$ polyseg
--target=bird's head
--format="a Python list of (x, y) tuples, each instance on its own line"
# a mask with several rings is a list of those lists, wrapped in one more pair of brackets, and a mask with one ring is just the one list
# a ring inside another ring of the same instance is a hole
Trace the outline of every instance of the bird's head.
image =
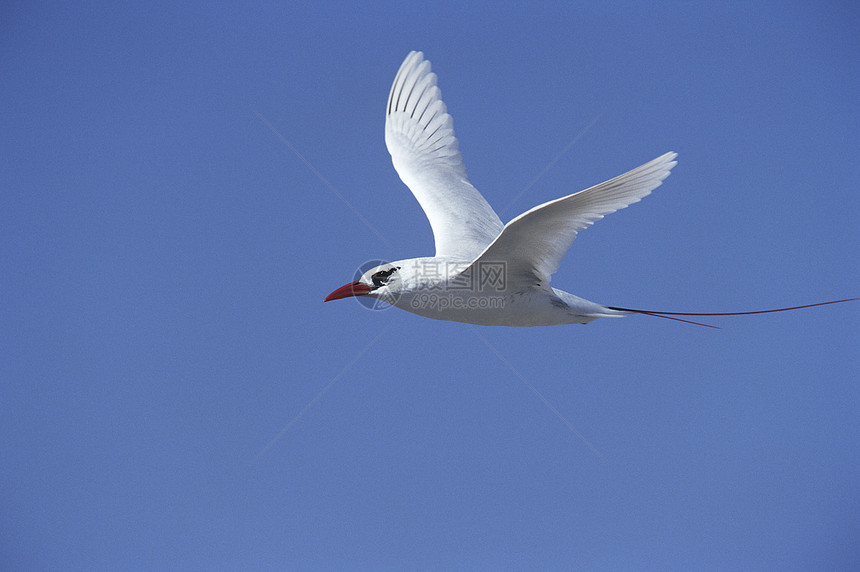
[(395, 263), (387, 263), (375, 267), (365, 272), (360, 278), (337, 289), (327, 296), (324, 301), (328, 301), (355, 296), (371, 296), (393, 304), (401, 285), (401, 278), (399, 272), (402, 268)]

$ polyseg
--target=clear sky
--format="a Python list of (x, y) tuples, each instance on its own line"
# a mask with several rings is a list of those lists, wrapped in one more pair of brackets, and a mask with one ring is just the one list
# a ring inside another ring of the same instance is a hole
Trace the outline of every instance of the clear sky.
[(506, 221), (531, 207), (601, 182), (671, 150), (680, 153), (673, 174), (652, 196), (580, 233), (552, 285), (603, 304), (660, 310), (727, 311), (786, 306), (860, 295), (858, 256), (860, 49), (857, 7), (850, 2), (421, 4), (299, 3), (95, 3), (11, 3), (0, 8), (0, 547), (0, 568), (24, 570), (218, 569), (521, 569), (857, 569), (860, 565), (860, 462), (859, 303), (762, 316), (713, 319), (714, 330), (643, 316), (548, 328), (505, 329), (432, 321), (396, 309), (370, 311), (353, 300), (321, 302), (367, 261), (433, 255), (432, 234), (424, 215), (393, 169), (383, 141), (384, 107), (393, 75), (410, 49), (423, 50), (437, 72), (471, 180)]

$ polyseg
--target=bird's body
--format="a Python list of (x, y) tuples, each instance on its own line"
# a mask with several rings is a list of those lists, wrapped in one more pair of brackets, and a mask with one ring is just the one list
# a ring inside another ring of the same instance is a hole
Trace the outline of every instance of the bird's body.
[[(502, 265), (488, 265), (472, 267), (470, 261), (431, 257), (395, 261), (389, 266), (396, 268), (397, 277), (389, 281), (379, 298), (397, 307), (428, 318), (484, 325), (523, 326), (543, 326), (589, 322), (600, 317), (621, 317), (625, 312), (613, 310), (557, 289), (538, 284), (509, 288), (506, 283), (509, 278)], [(387, 265), (373, 270), (385, 269)]]
[(424, 317), (484, 325), (533, 326), (586, 323), (602, 317), (620, 317), (630, 312), (593, 303), (550, 286), (550, 277), (558, 268), (561, 260), (579, 232), (610, 213), (637, 202), (661, 184), (675, 164), (675, 153), (667, 153), (625, 174), (589, 189), (540, 205), (503, 224), (486, 200), (468, 181), (452, 125), (431, 67), (420, 52), (411, 52), (403, 62), (392, 86), (387, 107), (385, 138), (395, 169), (423, 208), (434, 232), (436, 256), (403, 260), (372, 268), (357, 280), (331, 293), (326, 300), (355, 296), (372, 296)]

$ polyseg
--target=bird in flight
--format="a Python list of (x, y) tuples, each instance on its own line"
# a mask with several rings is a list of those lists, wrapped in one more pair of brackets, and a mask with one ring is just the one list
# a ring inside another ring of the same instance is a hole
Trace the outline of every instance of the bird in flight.
[[(636, 313), (687, 321), (673, 316), (735, 315), (739, 313), (700, 314), (645, 311), (597, 304), (551, 286), (550, 279), (579, 232), (605, 216), (639, 201), (666, 180), (676, 163), (676, 153), (670, 151), (622, 175), (582, 191), (534, 207), (505, 224), (468, 179), (453, 128), (453, 121), (442, 99), (436, 76), (421, 52), (412, 51), (402, 63), (391, 88), (386, 109), (385, 140), (396, 171), (418, 201), (429, 220), (435, 239), (436, 256), (407, 259), (380, 265), (326, 296), (325, 301), (357, 296), (369, 296), (424, 317), (482, 325), (541, 326), (588, 323), (599, 318), (618, 317)], [(762, 313), (785, 309), (741, 313)]]

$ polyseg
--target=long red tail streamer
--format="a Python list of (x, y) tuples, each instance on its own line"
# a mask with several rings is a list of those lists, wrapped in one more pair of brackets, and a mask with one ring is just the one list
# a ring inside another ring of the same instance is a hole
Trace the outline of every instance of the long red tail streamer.
[(633, 309), (609, 306), (611, 310), (623, 311), (664, 318), (706, 327), (719, 329), (719, 327), (689, 320), (672, 317), (675, 316), (730, 316), (760, 314), (788, 311), (827, 305), (860, 300), (860, 298), (850, 298), (797, 306), (773, 309), (737, 312), (701, 313), (677, 312), (669, 312), (646, 310)]

